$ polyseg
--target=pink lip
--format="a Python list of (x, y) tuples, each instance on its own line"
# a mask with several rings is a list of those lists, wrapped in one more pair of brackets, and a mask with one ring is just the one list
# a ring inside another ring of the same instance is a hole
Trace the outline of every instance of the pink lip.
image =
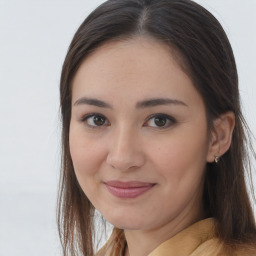
[(128, 182), (124, 182), (113, 180), (114, 181), (109, 181), (104, 183), (111, 194), (119, 198), (124, 198), (122, 199), (129, 198), (135, 198), (143, 194), (152, 188), (155, 184), (153, 183), (147, 183), (135, 181)]

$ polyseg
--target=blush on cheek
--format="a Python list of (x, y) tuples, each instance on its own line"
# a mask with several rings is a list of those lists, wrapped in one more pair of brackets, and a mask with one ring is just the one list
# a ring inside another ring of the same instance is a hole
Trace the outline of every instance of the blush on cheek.
[(78, 175), (89, 176), (94, 175), (99, 172), (100, 169), (103, 162), (104, 162), (104, 158), (106, 154), (104, 147), (99, 143), (94, 143), (86, 141), (76, 140), (71, 140), (70, 143), (70, 149), (71, 157), (75, 171)]

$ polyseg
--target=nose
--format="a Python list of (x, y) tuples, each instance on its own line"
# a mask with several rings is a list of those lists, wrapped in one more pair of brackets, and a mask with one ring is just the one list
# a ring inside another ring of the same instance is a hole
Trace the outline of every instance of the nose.
[(144, 148), (140, 142), (138, 134), (127, 129), (120, 129), (119, 131), (112, 134), (109, 145), (109, 150), (106, 161), (113, 168), (121, 171), (125, 171), (141, 167), (145, 163), (145, 159), (142, 148)]

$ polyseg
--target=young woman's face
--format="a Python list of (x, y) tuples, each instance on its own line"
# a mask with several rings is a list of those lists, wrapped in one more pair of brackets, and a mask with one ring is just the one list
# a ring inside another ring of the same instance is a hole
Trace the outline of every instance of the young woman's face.
[(72, 114), (70, 126), (70, 149), (76, 175), (82, 189), (92, 203), (110, 223), (120, 228), (131, 229), (149, 230), (170, 224), (176, 219), (197, 219), (202, 213), (202, 192), (205, 168), (209, 146), (205, 107), (202, 99), (194, 87), (191, 80), (181, 69), (167, 46), (149, 39), (138, 38), (132, 40), (107, 43), (86, 58), (75, 75), (72, 87)]

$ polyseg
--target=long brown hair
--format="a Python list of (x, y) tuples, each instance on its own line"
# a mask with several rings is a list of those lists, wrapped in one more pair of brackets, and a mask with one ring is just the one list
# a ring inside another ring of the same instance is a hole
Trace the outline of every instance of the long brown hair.
[(72, 81), (81, 63), (89, 54), (107, 41), (119, 39), (125, 40), (137, 36), (147, 36), (152, 37), (170, 46), (182, 60), (180, 64), (183, 69), (190, 77), (195, 87), (203, 98), (206, 107), (209, 129), (212, 129), (212, 121), (223, 113), (231, 110), (235, 115), (235, 127), (230, 149), (222, 158), (218, 165), (209, 163), (207, 166), (203, 202), (207, 216), (217, 219), (219, 237), (223, 242), (232, 244), (252, 242), (256, 235), (255, 221), (246, 186), (246, 172), (251, 173), (249, 151), (252, 147), (248, 135), (248, 128), (241, 112), (239, 95), (237, 70), (231, 46), (223, 29), (214, 16), (201, 6), (189, 0), (108, 0), (91, 13), (81, 25), (77, 31), (71, 43), (63, 66), (60, 84), (60, 100), (62, 119), (62, 163), (58, 205), (58, 224), (64, 255), (76, 255), (93, 256), (94, 220), (94, 208), (80, 187), (76, 178), (69, 150), (69, 127), (71, 115), (71, 87)]

